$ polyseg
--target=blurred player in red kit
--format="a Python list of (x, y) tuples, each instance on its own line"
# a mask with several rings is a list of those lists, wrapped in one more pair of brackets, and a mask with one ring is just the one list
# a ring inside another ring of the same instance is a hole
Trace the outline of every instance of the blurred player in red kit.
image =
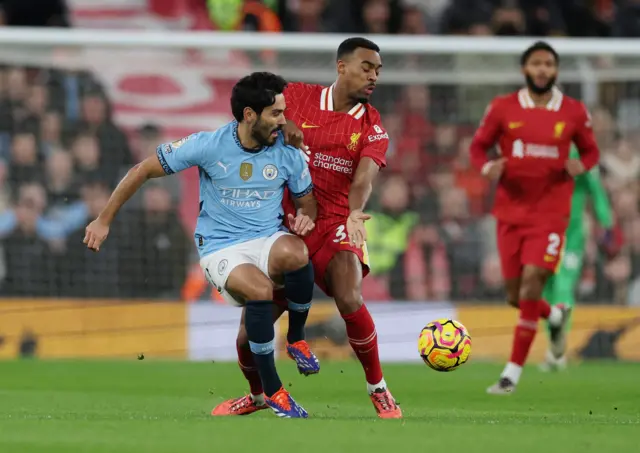
[[(473, 140), (470, 151), (473, 165), (489, 179), (498, 182), (493, 211), (497, 221), (497, 241), (509, 304), (520, 309), (520, 318), (516, 327), (511, 357), (498, 382), (486, 390), (491, 394), (506, 394), (515, 390), (535, 336), (540, 318), (548, 319), (551, 329), (551, 342), (556, 343), (564, 342), (564, 329), (568, 316), (568, 308), (560, 305), (552, 307), (542, 299), (543, 287), (561, 261), (565, 230), (569, 221), (570, 206), (575, 177), (594, 167), (599, 162), (599, 151), (592, 132), (590, 116), (582, 103), (563, 94), (555, 85), (560, 57), (548, 43), (538, 42), (527, 49), (521, 56), (521, 68), (526, 80), (526, 87), (514, 93), (495, 98), (489, 106)], [(488, 160), (487, 151), (497, 143), (500, 156), (494, 160)], [(580, 151), (580, 159), (568, 159), (572, 141)]]
[[(402, 412), (389, 391), (383, 376), (378, 353), (377, 335), (373, 319), (363, 303), (361, 292), (362, 279), (369, 271), (364, 221), (371, 218), (363, 212), (372, 190), (372, 184), (379, 170), (386, 165), (385, 156), (389, 142), (388, 135), (382, 127), (379, 112), (369, 104), (369, 99), (375, 88), (382, 65), (378, 45), (364, 38), (350, 38), (341, 43), (337, 52), (337, 81), (328, 87), (303, 83), (290, 83), (285, 91), (287, 126), (284, 131), (290, 143), (307, 151), (315, 195), (318, 205), (318, 214), (314, 231), (304, 239), (314, 267), (316, 284), (328, 295), (334, 298), (338, 309), (345, 322), (350, 344), (364, 368), (368, 392), (379, 418), (402, 418)], [(250, 354), (245, 353), (246, 334), (241, 327), (238, 339), (239, 364), (251, 386), (251, 395), (224, 403), (228, 407), (243, 403), (242, 413), (246, 414), (262, 408), (259, 404), (262, 388)], [(312, 374), (319, 372), (319, 363), (305, 341), (287, 345), (288, 355), (295, 360), (301, 373)], [(285, 216), (294, 213), (293, 204), (285, 204)], [(282, 309), (274, 317), (280, 317)], [(224, 415), (232, 415), (226, 410)]]

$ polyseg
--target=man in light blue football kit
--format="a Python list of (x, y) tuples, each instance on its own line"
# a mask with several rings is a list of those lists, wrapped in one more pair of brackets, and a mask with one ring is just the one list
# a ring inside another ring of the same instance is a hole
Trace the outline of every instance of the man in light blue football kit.
[[(286, 85), (284, 79), (269, 73), (255, 73), (240, 80), (233, 89), (231, 107), (236, 120), (213, 132), (201, 132), (171, 143), (160, 145), (155, 156), (151, 156), (133, 168), (118, 185), (100, 216), (87, 227), (84, 241), (90, 249), (97, 251), (108, 234), (109, 226), (119, 209), (147, 179), (173, 174), (194, 166), (198, 167), (200, 178), (200, 210), (195, 233), (195, 241), (206, 277), (231, 305), (244, 306), (243, 318), (253, 356), (264, 388), (264, 395), (248, 395), (232, 403), (249, 413), (270, 406), (279, 417), (307, 418), (307, 414), (283, 387), (274, 363), (273, 289), (283, 284), (289, 305), (289, 327), (288, 342), (304, 344), (304, 326), (311, 303), (314, 275), (304, 241), (283, 229), (282, 199), (285, 185), (296, 200), (297, 215), (288, 218), (293, 233), (303, 236), (313, 230), (316, 213), (316, 206), (308, 167), (301, 151), (285, 144), (280, 130), (285, 121), (284, 115), (285, 103), (282, 93)], [(317, 358), (293, 356), (302, 372), (311, 365), (319, 370)]]

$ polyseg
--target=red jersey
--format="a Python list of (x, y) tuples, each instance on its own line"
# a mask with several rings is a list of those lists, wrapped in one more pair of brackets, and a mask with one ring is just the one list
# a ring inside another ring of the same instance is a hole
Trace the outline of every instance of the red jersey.
[(577, 100), (562, 94), (559, 90), (554, 88), (552, 98), (545, 108), (536, 108), (526, 88), (505, 96), (496, 97), (489, 106), (472, 142), (470, 152), (473, 165), (480, 171), (488, 161), (487, 151), (497, 143), (500, 154), (507, 159), (503, 174), (498, 184), (493, 211), (497, 219), (514, 224), (537, 224), (546, 223), (565, 224), (568, 220), (574, 181), (565, 169), (572, 141), (577, 146), (587, 171), (599, 162), (599, 151), (592, 132), (590, 117), (584, 105)]
[(317, 229), (322, 230), (344, 221), (350, 212), (348, 200), (349, 191), (359, 162), (363, 157), (371, 157), (381, 168), (386, 165), (385, 156), (389, 140), (388, 135), (382, 127), (378, 111), (370, 105), (358, 103), (348, 113), (334, 112), (333, 107), (333, 86), (327, 87), (302, 83), (290, 83), (284, 92), (287, 107), (284, 113), (287, 119), (294, 122), (303, 132), (305, 145), (309, 146), (311, 152), (309, 166), (318, 205)]

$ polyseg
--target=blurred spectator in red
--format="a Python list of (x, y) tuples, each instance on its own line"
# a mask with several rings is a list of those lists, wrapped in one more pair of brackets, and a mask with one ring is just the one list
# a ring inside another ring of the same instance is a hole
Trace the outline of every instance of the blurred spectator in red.
[(456, 283), (452, 286), (451, 294), (455, 299), (460, 300), (472, 298), (479, 285), (479, 279), (481, 259), (481, 236), (480, 231), (476, 223), (469, 213), (466, 195), (462, 189), (454, 188), (441, 193), (439, 201), (440, 211), (439, 235), (446, 247), (451, 280)]
[(481, 175), (478, 171), (471, 166), (469, 148), (472, 138), (468, 136), (460, 140), (458, 147), (458, 153), (453, 164), (453, 168), (455, 181), (455, 185), (465, 191), (469, 204), (469, 210), (472, 216), (476, 217), (480, 217), (487, 211), (487, 195), (489, 188), (489, 184), (486, 178)]
[(431, 101), (429, 88), (425, 85), (409, 85), (404, 87), (401, 95), (395, 106), (395, 113), (400, 116), (403, 125), (402, 136), (411, 136), (420, 139), (424, 145), (433, 138), (434, 129), (429, 119), (430, 101)]
[(458, 153), (457, 127), (453, 124), (441, 124), (436, 126), (432, 140), (427, 143), (426, 152), (423, 158), (423, 168), (436, 169), (450, 169)]

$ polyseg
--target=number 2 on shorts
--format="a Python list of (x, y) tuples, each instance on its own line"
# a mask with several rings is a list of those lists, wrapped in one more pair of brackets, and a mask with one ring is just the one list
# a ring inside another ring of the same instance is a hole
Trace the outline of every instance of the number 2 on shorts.
[(548, 237), (548, 245), (546, 250), (546, 254), (554, 257), (558, 256), (560, 250), (559, 250), (561, 242), (561, 236), (556, 233), (550, 233)]

